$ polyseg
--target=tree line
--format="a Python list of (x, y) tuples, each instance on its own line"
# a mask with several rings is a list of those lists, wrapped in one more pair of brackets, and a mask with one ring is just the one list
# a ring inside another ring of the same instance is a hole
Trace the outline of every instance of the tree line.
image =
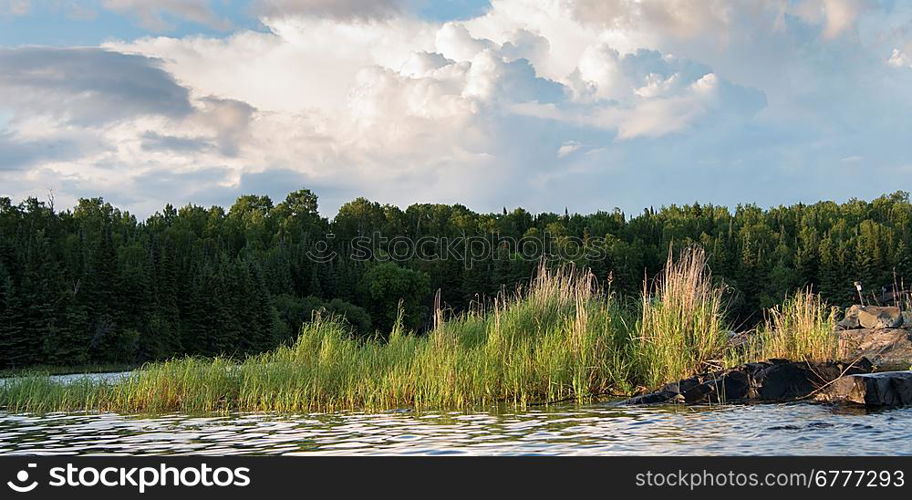
[[(0, 197), (0, 368), (20, 368), (38, 364), (135, 363), (184, 355), (244, 355), (263, 351), (294, 338), (301, 324), (317, 314), (342, 316), (357, 334), (367, 336), (388, 332), (396, 321), (419, 332), (429, 325), (435, 299), (451, 311), (462, 311), (530, 278), (543, 257), (591, 269), (602, 284), (623, 297), (640, 293), (644, 279), (660, 271), (669, 252), (697, 243), (707, 250), (712, 271), (729, 289), (734, 323), (743, 325), (759, 319), (760, 312), (801, 287), (812, 287), (833, 305), (845, 306), (857, 300), (853, 282), (861, 281), (867, 294), (912, 280), (912, 208), (908, 193), (900, 192), (871, 201), (825, 202), (769, 208), (743, 204), (733, 209), (709, 204), (674, 205), (629, 216), (618, 209), (588, 214), (530, 213), (520, 208), (494, 213), (476, 213), (461, 205), (416, 204), (404, 209), (359, 198), (342, 206), (332, 220), (319, 215), (316, 195), (303, 188), (276, 205), (268, 196), (242, 195), (230, 208), (168, 205), (142, 222), (99, 198), (81, 199), (74, 208), (63, 211), (32, 197), (18, 204)], [(443, 241), (454, 253), (426, 255), (415, 249)]]

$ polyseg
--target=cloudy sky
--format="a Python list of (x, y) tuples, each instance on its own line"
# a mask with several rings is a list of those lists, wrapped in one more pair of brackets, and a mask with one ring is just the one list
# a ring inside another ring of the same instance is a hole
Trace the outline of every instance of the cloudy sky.
[(732, 205), (751, 201), (765, 206), (824, 199), (869, 198), (912, 186), (912, 2), (889, 0), (245, 0), (0, 0), (0, 196), (55, 198), (58, 207), (70, 207), (78, 197), (100, 196), (143, 217), (169, 203), (229, 204), (241, 193), (267, 194), (280, 201), (288, 191), (307, 186), (320, 195), (322, 213), (332, 216), (340, 204), (360, 195), (385, 203), (458, 202), (484, 212), (518, 205), (534, 210), (587, 212), (618, 207), (633, 213), (650, 206), (698, 201)]

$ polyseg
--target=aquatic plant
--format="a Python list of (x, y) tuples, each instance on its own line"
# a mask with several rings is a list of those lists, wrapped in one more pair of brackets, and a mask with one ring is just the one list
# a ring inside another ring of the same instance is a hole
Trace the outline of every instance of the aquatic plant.
[[(287, 412), (398, 408), (468, 408), (503, 403), (521, 406), (565, 400), (582, 400), (610, 393), (630, 393), (638, 387), (650, 387), (695, 374), (721, 359), (735, 357), (728, 340), (723, 289), (712, 281), (702, 249), (688, 249), (675, 261), (669, 260), (663, 275), (645, 289), (641, 302), (630, 306), (599, 286), (591, 273), (570, 268), (552, 269), (543, 266), (528, 286), (498, 296), (490, 305), (449, 317), (438, 306), (432, 329), (421, 336), (404, 328), (401, 314), (388, 335), (365, 339), (353, 334), (349, 325), (336, 317), (318, 318), (304, 325), (295, 343), (244, 360), (185, 358), (147, 365), (119, 382), (56, 383), (45, 377), (24, 377), (0, 383), (0, 405), (15, 411), (87, 410), (134, 412), (280, 411)], [(825, 358), (830, 353), (832, 338), (823, 333), (830, 323), (815, 295), (800, 295), (770, 313), (768, 326), (740, 356)]]
[(747, 336), (746, 341), (740, 350), (731, 350), (730, 355), (730, 364), (762, 359), (777, 358), (818, 362), (835, 359), (838, 354), (838, 335), (836, 331), (836, 319), (837, 309), (829, 306), (816, 294), (807, 288), (787, 298), (784, 303), (768, 310), (764, 322), (757, 331)]
[(636, 361), (646, 387), (653, 387), (667, 381), (684, 378), (702, 370), (708, 362), (723, 358), (728, 344), (728, 328), (725, 322), (724, 289), (713, 282), (706, 266), (706, 256), (701, 248), (685, 249), (676, 262), (670, 256), (663, 272), (650, 289), (645, 288), (643, 293), (640, 320), (637, 326)]

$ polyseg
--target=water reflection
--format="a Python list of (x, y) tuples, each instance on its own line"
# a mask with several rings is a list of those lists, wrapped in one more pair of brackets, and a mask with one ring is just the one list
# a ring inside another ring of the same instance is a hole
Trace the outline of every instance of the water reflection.
[[(70, 374), (64, 375), (53, 375), (49, 377), (49, 381), (66, 384), (81, 381), (99, 382), (103, 381), (111, 383), (117, 382), (131, 375), (133, 371), (125, 371), (123, 372), (85, 373)], [(0, 386), (10, 381), (14, 381), (17, 379), (15, 378), (0, 378)]]
[(41, 416), (0, 413), (0, 454), (190, 454), (213, 455), (244, 454), (399, 454), (468, 454), (483, 455), (548, 454), (571, 455), (612, 454), (723, 454), (727, 455), (766, 454), (856, 455), (861, 454), (912, 454), (912, 408), (872, 413), (807, 404), (690, 408), (621, 408), (602, 405), (477, 413), (441, 412), (420, 414), (409, 412), (316, 414), (292, 416), (254, 414), (204, 417), (179, 415), (145, 416), (52, 414)]

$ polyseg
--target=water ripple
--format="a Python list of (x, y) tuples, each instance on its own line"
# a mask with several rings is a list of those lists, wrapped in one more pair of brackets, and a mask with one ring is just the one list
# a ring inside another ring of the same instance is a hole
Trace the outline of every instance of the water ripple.
[(912, 409), (869, 412), (806, 404), (713, 407), (622, 408), (603, 405), (555, 407), (518, 413), (514, 411), (469, 413), (396, 411), (379, 413), (345, 413), (286, 416), (255, 414), (204, 417), (179, 415), (149, 416), (51, 414), (40, 416), (0, 413), (0, 454), (68, 455), (73, 454), (120, 455), (175, 454), (221, 455), (243, 454), (276, 455), (335, 454), (428, 455), (609, 455), (629, 454), (652, 455), (843, 455), (912, 454)]

